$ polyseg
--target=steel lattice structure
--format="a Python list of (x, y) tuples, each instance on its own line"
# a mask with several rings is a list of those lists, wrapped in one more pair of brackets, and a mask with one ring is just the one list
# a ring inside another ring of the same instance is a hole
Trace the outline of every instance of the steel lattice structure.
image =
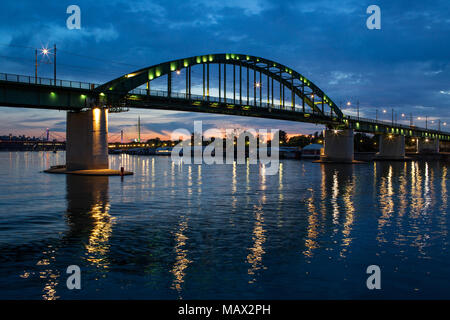
[[(318, 116), (327, 116), (339, 119), (343, 119), (343, 114), (337, 105), (318, 86), (301, 74), (291, 68), (277, 62), (254, 56), (242, 54), (209, 54), (207, 55), (197, 56), (170, 61), (144, 68), (127, 74), (106, 83), (96, 88), (97, 92), (107, 97), (103, 101), (110, 105), (114, 105), (130, 97), (135, 89), (146, 84), (149, 89), (151, 81), (161, 77), (167, 75), (167, 97), (172, 97), (172, 74), (185, 69), (186, 79), (186, 99), (191, 98), (191, 68), (196, 65), (203, 65), (203, 96), (209, 101), (210, 81), (210, 65), (217, 64), (219, 72), (219, 93), (218, 102), (228, 103), (226, 95), (227, 71), (226, 65), (233, 66), (233, 103), (240, 105), (258, 105), (262, 106), (263, 100), (267, 100), (264, 106), (275, 107), (274, 96), (274, 91), (279, 90), (280, 103), (279, 107), (288, 110), (297, 107), (296, 101), (301, 101), (300, 110), (305, 113), (307, 107)], [(249, 75), (252, 71), (254, 82), (259, 75), (259, 89), (254, 83), (251, 85), (254, 99), (250, 103), (250, 90)], [(247, 75), (245, 79), (244, 89), (247, 95), (243, 99), (242, 90), (243, 85), (242, 76), (244, 71)], [(291, 92), (289, 106), (286, 102), (285, 88)], [(261, 87), (266, 82), (266, 94), (263, 98)], [(259, 104), (256, 97), (257, 90), (259, 94)], [(239, 99), (236, 98), (236, 91), (239, 91)], [(275, 90), (274, 80), (278, 83)], [(224, 90), (222, 96), (222, 87)]]

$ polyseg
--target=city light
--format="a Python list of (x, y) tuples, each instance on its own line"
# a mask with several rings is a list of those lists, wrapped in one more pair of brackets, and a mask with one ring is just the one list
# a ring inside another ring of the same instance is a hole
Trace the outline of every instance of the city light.
[(179, 70), (177, 70), (176, 73), (178, 75), (180, 75), (181, 71)]
[(351, 102), (349, 100), (347, 103), (347, 106), (350, 106), (351, 104)]
[(384, 108), (383, 113), (386, 113), (388, 111), (385, 109)]
[(50, 51), (46, 48), (44, 48), (40, 51), (45, 55), (47, 55), (49, 52)]
[(255, 87), (259, 88), (260, 87), (260, 83), (258, 82), (256, 82), (255, 85)]

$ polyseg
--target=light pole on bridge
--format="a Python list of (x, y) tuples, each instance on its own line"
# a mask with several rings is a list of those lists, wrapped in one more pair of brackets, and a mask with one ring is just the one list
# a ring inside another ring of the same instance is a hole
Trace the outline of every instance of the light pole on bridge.
[[(48, 62), (44, 62), (44, 63), (51, 64), (50, 58), (49, 55), (51, 54), (53, 55), (54, 75), (54, 85), (56, 85), (56, 44), (54, 44), (53, 52), (52, 54), (48, 48), (45, 48), (39, 49), (40, 53), (41, 54), (49, 59)], [(38, 58), (38, 49), (35, 49), (35, 81), (37, 84), (38, 72), (38, 65), (39, 67)]]
[[(357, 117), (358, 121), (360, 118), (359, 105), (359, 101), (358, 99), (356, 104), (357, 106)], [(348, 106), (351, 106), (352, 102), (351, 104), (351, 101), (349, 101), (345, 104)]]

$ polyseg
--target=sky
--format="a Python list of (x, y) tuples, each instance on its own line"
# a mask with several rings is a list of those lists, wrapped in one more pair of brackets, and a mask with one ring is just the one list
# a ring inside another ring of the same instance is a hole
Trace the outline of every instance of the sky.
[[(424, 119), (428, 115), (429, 127), (437, 127), (438, 120), (450, 123), (450, 2), (446, 0), (429, 2), (423, 1), (325, 0), (301, 1), (237, 0), (155, 1), (104, 0), (88, 1), (19, 1), (3, 0), (0, 4), (0, 73), (34, 75), (34, 48), (57, 45), (57, 78), (102, 83), (144, 67), (175, 59), (211, 53), (239, 53), (263, 57), (286, 65), (309, 78), (337, 103), (342, 103), (344, 113), (354, 115), (359, 100), (360, 116), (374, 118), (378, 108), (381, 119), (390, 120), (392, 107), (399, 116), (403, 113), (408, 116), (412, 113), (416, 125), (425, 126)], [(268, 128), (285, 130), (291, 135), (312, 133), (324, 129), (320, 125), (265, 119), (157, 110), (133, 110), (125, 113), (111, 114), (109, 121), (110, 136), (116, 136), (123, 129), (128, 140), (137, 136), (137, 116), (141, 118), (143, 138), (168, 136), (171, 131), (180, 128), (192, 129), (194, 120), (202, 120), (205, 128)], [(66, 112), (31, 109), (20, 109), (0, 107), (0, 135), (12, 133), (39, 136), (47, 129), (64, 136)], [(381, 30), (370, 30), (366, 27), (367, 7), (374, 4), (381, 8)], [(81, 29), (68, 30), (66, 8), (74, 3), (81, 8)], [(53, 65), (42, 63), (38, 67), (39, 76), (53, 77)]]

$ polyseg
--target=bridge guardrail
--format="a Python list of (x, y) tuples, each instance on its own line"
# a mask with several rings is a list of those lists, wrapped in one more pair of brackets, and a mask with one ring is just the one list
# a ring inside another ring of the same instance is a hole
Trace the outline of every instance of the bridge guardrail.
[[(0, 80), (13, 82), (54, 86), (55, 80), (51, 78), (38, 77), (4, 73), (0, 73)], [(56, 79), (56, 86), (61, 87), (85, 89), (88, 90), (100, 86), (100, 84), (66, 80)], [(221, 100), (217, 97), (209, 96), (210, 97), (194, 94), (190, 94), (190, 99), (197, 101), (220, 102), (230, 104), (240, 104), (238, 99), (226, 98), (226, 101), (222, 96)], [(259, 103), (257, 99), (256, 107), (260, 106), (265, 108), (282, 109), (280, 105), (263, 102)], [(168, 97), (168, 92), (161, 90), (150, 90), (148, 95), (164, 97)], [(172, 92), (171, 95), (172, 98), (188, 99), (188, 95), (184, 93)], [(138, 88), (130, 91), (131, 94), (147, 95), (147, 89), (142, 89)], [(251, 106), (255, 105), (253, 98), (250, 98), (248, 105)], [(302, 108), (296, 106), (294, 111), (298, 112), (302, 112)], [(312, 109), (309, 113), (315, 113)], [(285, 109), (292, 108), (287, 106)], [(242, 102), (247, 101), (243, 99)], [(245, 103), (241, 104), (245, 106)]]
[(351, 116), (346, 115), (345, 117), (346, 119), (350, 119), (356, 121), (361, 121), (388, 126), (393, 126), (404, 129), (409, 130), (415, 130), (428, 131), (438, 133), (448, 133), (448, 131), (439, 130), (408, 125), (400, 124), (397, 122), (392, 123), (392, 121), (387, 121), (377, 120), (366, 118)]
[(34, 84), (45, 85), (52, 86), (74, 88), (83, 89), (90, 89), (95, 88), (99, 86), (99, 84), (75, 81), (56, 79), (56, 85), (55, 83), (55, 79), (49, 78), (29, 76), (21, 75), (14, 74), (0, 73), (0, 80), (12, 82)]
[[(246, 106), (244, 105), (255, 106), (255, 100), (250, 97), (247, 105), (247, 98), (243, 98), (241, 104), (239, 99), (226, 98), (222, 97), (219, 99), (218, 97), (210, 96), (209, 97), (201, 95), (195, 94), (190, 94), (190, 99), (194, 101), (214, 102), (231, 104), (236, 106), (236, 104)], [(149, 90), (147, 94), (147, 89), (141, 89), (137, 88), (130, 91), (130, 94), (135, 94), (145, 96), (147, 95), (163, 97), (168, 97), (168, 92), (161, 90)], [(278, 104), (273, 104), (265, 102), (259, 102), (259, 100), (256, 100), (256, 106), (259, 107), (277, 109), (284, 109)], [(176, 92), (171, 92), (171, 98), (189, 99), (189, 94)], [(296, 104), (294, 111), (303, 113), (301, 106)], [(286, 106), (285, 110), (293, 109), (291, 106)], [(311, 110), (309, 113), (313, 114), (315, 110)]]

